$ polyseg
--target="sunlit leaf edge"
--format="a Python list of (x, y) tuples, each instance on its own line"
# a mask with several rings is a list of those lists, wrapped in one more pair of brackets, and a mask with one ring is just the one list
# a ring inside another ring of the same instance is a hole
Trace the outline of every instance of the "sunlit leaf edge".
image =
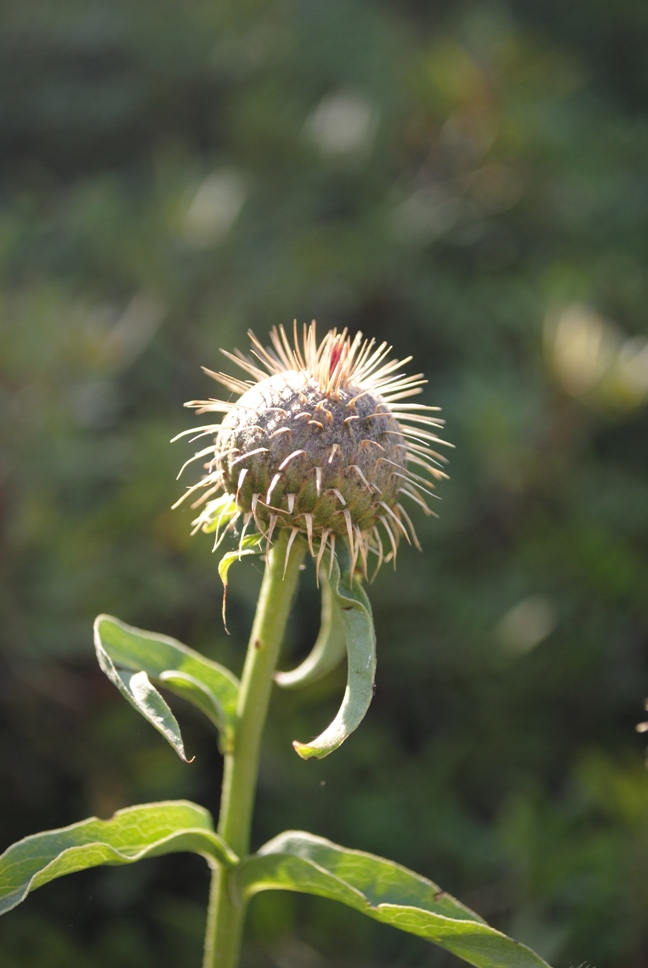
[(159, 802), (129, 807), (118, 811), (108, 820), (91, 817), (68, 826), (31, 835), (10, 846), (0, 857), (0, 914), (4, 914), (21, 903), (30, 892), (61, 876), (105, 864), (113, 866), (128, 864), (150, 857), (180, 852), (198, 853), (212, 865), (216, 863), (234, 865), (238, 859), (225, 842), (214, 832), (212, 818), (208, 811), (196, 804), (182, 800)]

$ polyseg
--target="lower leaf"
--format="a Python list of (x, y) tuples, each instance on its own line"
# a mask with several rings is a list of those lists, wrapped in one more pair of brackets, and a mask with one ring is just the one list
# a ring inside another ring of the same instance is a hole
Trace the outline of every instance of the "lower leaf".
[(235, 876), (240, 891), (246, 899), (263, 890), (291, 890), (317, 895), (339, 901), (379, 921), (425, 938), (479, 968), (548, 968), (547, 963), (527, 947), (489, 926), (475, 913), (425, 878), (391, 861), (360, 851), (343, 848), (325, 839), (301, 831), (288, 831), (276, 837), (238, 867)]
[(56, 878), (78, 871), (101, 865), (124, 865), (149, 857), (180, 852), (199, 853), (211, 863), (236, 864), (237, 857), (213, 829), (212, 817), (206, 809), (188, 801), (164, 801), (126, 808), (115, 813), (111, 819), (105, 821), (93, 817), (65, 827), (29, 836), (9, 847), (0, 857), (0, 914), (5, 913), (22, 902), (28, 893)]

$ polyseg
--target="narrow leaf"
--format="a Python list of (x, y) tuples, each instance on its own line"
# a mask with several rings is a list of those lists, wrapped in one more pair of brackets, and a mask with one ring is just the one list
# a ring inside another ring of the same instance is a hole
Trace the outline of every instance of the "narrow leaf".
[(81, 870), (105, 864), (112, 865), (128, 864), (149, 857), (186, 851), (200, 854), (211, 863), (235, 864), (238, 858), (214, 831), (211, 815), (203, 808), (188, 801), (168, 801), (130, 807), (119, 811), (107, 822), (93, 817), (66, 827), (29, 836), (9, 847), (0, 857), (0, 915), (22, 902), (28, 893), (56, 878)]
[(236, 873), (238, 888), (246, 899), (265, 889), (292, 890), (321, 896), (341, 902), (376, 920), (424, 938), (457, 955), (478, 968), (548, 968), (546, 962), (528, 948), (486, 924), (479, 916), (425, 878), (395, 863), (361, 851), (345, 849), (325, 839), (304, 832), (288, 831), (271, 840), (255, 855), (242, 862)]
[(166, 702), (151, 683), (150, 679), (156, 680), (170, 691), (183, 697), (206, 715), (220, 731), (223, 752), (231, 748), (238, 695), (238, 679), (228, 670), (169, 637), (144, 631), (130, 626), (111, 616), (101, 615), (95, 620), (95, 646), (99, 663), (103, 671), (125, 697), (167, 740), (186, 762), (186, 757), (178, 723)]
[(221, 559), (218, 566), (219, 575), (223, 583), (224, 589), (223, 593), (222, 612), (223, 624), (227, 632), (226, 615), (226, 608), (228, 584), (228, 574), (230, 567), (244, 556), (261, 554), (262, 548), (262, 535), (256, 533), (244, 537), (240, 543), (239, 548), (235, 551), (226, 553)]
[(346, 571), (341, 575), (337, 559), (334, 557), (331, 575), (331, 590), (341, 618), (347, 649), (347, 684), (341, 707), (335, 719), (320, 736), (308, 743), (293, 742), (294, 748), (303, 759), (314, 757), (321, 759), (339, 747), (358, 726), (364, 717), (372, 699), (376, 665), (376, 640), (370, 603), (359, 581)]
[(279, 686), (288, 689), (294, 689), (309, 685), (318, 681), (338, 666), (346, 654), (346, 643), (340, 608), (335, 600), (327, 577), (322, 575), (322, 607), (320, 631), (312, 651), (300, 665), (291, 671), (279, 672), (275, 673), (275, 680)]

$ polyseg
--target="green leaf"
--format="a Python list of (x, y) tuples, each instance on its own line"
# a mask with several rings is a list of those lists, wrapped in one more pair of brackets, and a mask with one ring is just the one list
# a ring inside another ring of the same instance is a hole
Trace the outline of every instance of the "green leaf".
[(228, 751), (232, 746), (239, 685), (235, 676), (223, 667), (167, 636), (144, 631), (130, 626), (111, 616), (101, 614), (95, 621), (95, 646), (99, 663), (103, 671), (125, 697), (167, 740), (183, 760), (187, 761), (178, 723), (167, 704), (151, 683), (150, 678), (158, 681), (171, 692), (181, 696), (203, 712), (221, 732), (221, 750)]
[(309, 743), (293, 742), (294, 748), (303, 759), (314, 757), (321, 759), (339, 747), (358, 726), (364, 717), (372, 700), (376, 665), (376, 640), (370, 603), (359, 581), (347, 571), (341, 574), (337, 561), (334, 557), (331, 575), (331, 588), (341, 618), (347, 649), (347, 685), (340, 710), (334, 720), (324, 732)]
[(66, 827), (29, 836), (9, 847), (0, 857), (0, 915), (22, 902), (28, 893), (58, 877), (103, 864), (114, 865), (129, 864), (145, 858), (186, 851), (200, 854), (211, 863), (235, 864), (238, 858), (214, 831), (211, 815), (203, 808), (188, 801), (168, 801), (130, 807), (119, 811), (107, 822), (93, 817)]
[(243, 556), (254, 554), (260, 554), (262, 550), (262, 546), (263, 536), (257, 533), (244, 537), (237, 550), (226, 553), (220, 561), (218, 566), (219, 576), (226, 587), (228, 583), (228, 573), (231, 566)]
[(226, 617), (226, 607), (228, 583), (228, 574), (230, 567), (244, 556), (261, 554), (263, 538), (261, 534), (256, 533), (247, 536), (242, 539), (237, 550), (226, 553), (220, 561), (218, 567), (219, 575), (223, 583), (224, 589), (223, 595), (222, 612), (223, 623), (227, 632)]
[(301, 831), (287, 831), (266, 844), (258, 853), (242, 862), (235, 874), (238, 889), (246, 899), (261, 891), (274, 889), (299, 891), (339, 901), (376, 920), (424, 938), (457, 955), (478, 968), (548, 968), (546, 962), (528, 948), (486, 924), (479, 916), (425, 878), (397, 864), (361, 851), (345, 849), (325, 839)]
[(281, 688), (294, 689), (309, 685), (318, 681), (338, 666), (346, 654), (346, 642), (340, 609), (334, 598), (328, 578), (322, 575), (322, 609), (320, 631), (312, 651), (300, 665), (291, 671), (279, 672), (275, 673), (275, 680)]
[(236, 503), (236, 499), (229, 494), (224, 494), (219, 498), (209, 502), (205, 505), (198, 518), (193, 522), (196, 529), (200, 528), (204, 533), (215, 533), (214, 552), (218, 548), (228, 531), (232, 529), (241, 512)]

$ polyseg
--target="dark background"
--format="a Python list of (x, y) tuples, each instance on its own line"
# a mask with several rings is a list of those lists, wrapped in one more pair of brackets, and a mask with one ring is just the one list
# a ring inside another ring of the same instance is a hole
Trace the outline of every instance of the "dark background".
[[(643, 741), (635, 732), (648, 688), (648, 429), (647, 256), (648, 244), (648, 7), (643, 1), (365, 2), (358, 0), (136, 0), (33, 0), (1, 4), (0, 46), (0, 570), (1, 847), (24, 835), (149, 799), (187, 797), (217, 809), (220, 764), (213, 736), (189, 708), (174, 702), (196, 762), (186, 767), (104, 680), (94, 662), (90, 625), (100, 610), (171, 635), (240, 670), (261, 568), (246, 562), (232, 571), (229, 639), (220, 621), (221, 589), (208, 536), (189, 537), (190, 510), (169, 511), (184, 485), (173, 478), (193, 448), (167, 441), (194, 420), (181, 403), (215, 392), (199, 365), (221, 368), (218, 347), (246, 349), (248, 326), (264, 339), (272, 325), (313, 319), (386, 340), (430, 377), (423, 402), (442, 405), (455, 449), (437, 520), (416, 519), (425, 554), (403, 547), (395, 573), (387, 566), (370, 589), (379, 640), (378, 692), (363, 727), (321, 764), (299, 762), (289, 742), (315, 735), (335, 712), (343, 690), (344, 670), (302, 693), (276, 696), (263, 762), (255, 845), (286, 828), (303, 828), (392, 858), (427, 875), (560, 967), (639, 968), (648, 964), (648, 790)], [(199, 857), (174, 857), (66, 878), (38, 891), (0, 923), (1, 968), (191, 968), (199, 965), (208, 875)], [(256, 898), (249, 916), (245, 968), (446, 968), (459, 962), (437, 949), (328, 902), (279, 893)], [(312, 571), (306, 573), (291, 628), (289, 664), (307, 649), (317, 630), (317, 601)]]

